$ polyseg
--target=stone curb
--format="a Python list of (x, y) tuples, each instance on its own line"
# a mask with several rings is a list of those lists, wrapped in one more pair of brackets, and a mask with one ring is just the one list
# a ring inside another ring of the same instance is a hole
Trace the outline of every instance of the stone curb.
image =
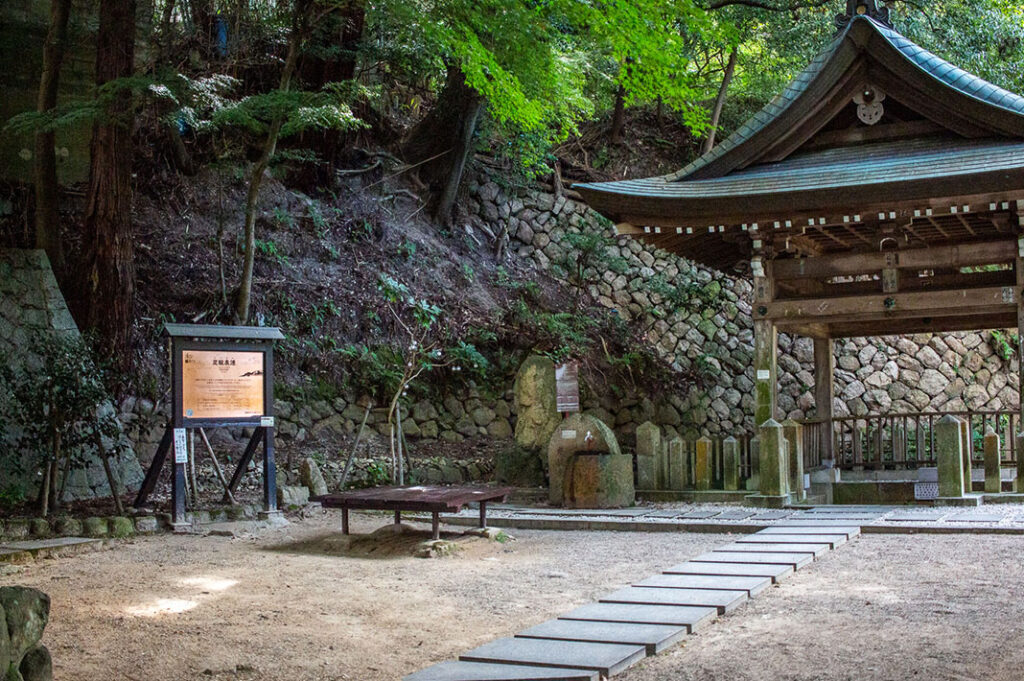
[[(597, 520), (571, 520), (536, 518), (489, 518), (487, 526), (515, 529), (524, 529), (574, 531), (674, 532), (693, 533), (736, 533), (749, 534), (774, 526), (773, 524), (722, 524), (702, 523), (605, 521)], [(881, 525), (865, 525), (860, 526), (863, 534), (977, 534), (1024, 535), (1024, 528), (969, 526), (932, 526), (891, 524)], [(479, 522), (478, 518), (441, 516), (442, 523), (461, 526), (476, 526)], [(430, 517), (410, 515), (410, 519), (428, 522)]]

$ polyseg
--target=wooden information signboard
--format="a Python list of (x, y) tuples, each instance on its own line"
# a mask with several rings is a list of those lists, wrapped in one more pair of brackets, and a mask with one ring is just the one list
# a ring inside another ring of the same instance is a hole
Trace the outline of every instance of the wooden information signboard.
[(182, 354), (182, 411), (185, 418), (208, 419), (250, 418), (264, 416), (264, 352), (184, 350)]
[(577, 361), (569, 361), (555, 367), (556, 387), (556, 399), (557, 411), (563, 413), (580, 412), (580, 402), (578, 372), (579, 368)]
[[(225, 481), (225, 500), (233, 500), (233, 493), (252, 460), (259, 445), (263, 445), (264, 506), (267, 513), (276, 512), (276, 472), (274, 459), (273, 374), (273, 341), (284, 338), (278, 328), (167, 324), (164, 330), (170, 341), (172, 396), (172, 417), (135, 502), (136, 507), (142, 506), (155, 487), (160, 471), (172, 448), (174, 473), (172, 487), (173, 523), (185, 524), (185, 470), (188, 463), (186, 440), (188, 430), (215, 427), (253, 427), (253, 432), (229, 484)], [(210, 447), (205, 432), (201, 432), (202, 439)]]

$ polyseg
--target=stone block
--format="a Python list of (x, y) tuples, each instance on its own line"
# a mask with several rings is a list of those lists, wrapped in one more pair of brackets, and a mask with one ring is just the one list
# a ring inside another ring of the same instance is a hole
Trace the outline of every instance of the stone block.
[(638, 485), (639, 489), (652, 490), (663, 489), (662, 485), (664, 476), (662, 470), (663, 442), (660, 428), (652, 422), (648, 421), (637, 427), (635, 435), (636, 439), (636, 451), (638, 463)]
[(655, 605), (716, 607), (720, 615), (731, 611), (748, 600), (748, 592), (744, 590), (721, 590), (715, 589), (638, 587), (634, 586), (618, 590), (599, 599), (603, 603), (629, 603)]
[(762, 577), (769, 577), (776, 583), (794, 573), (794, 567), (790, 565), (765, 563), (740, 563), (706, 562), (694, 560), (674, 566), (664, 571), (665, 574), (725, 576)]
[(132, 518), (123, 516), (112, 516), (107, 519), (110, 536), (117, 538), (123, 538), (131, 536), (135, 533), (135, 526)]
[(773, 419), (769, 419), (759, 428), (759, 443), (760, 495), (767, 497), (779, 497), (788, 495), (788, 483), (789, 469), (787, 457), (787, 446), (782, 425)]
[(782, 423), (784, 435), (787, 443), (789, 471), (788, 484), (790, 493), (795, 501), (801, 501), (805, 498), (804, 477), (803, 426), (795, 420), (787, 419)]
[(29, 527), (31, 536), (41, 538), (50, 536), (52, 532), (51, 524), (46, 518), (34, 518), (29, 521)]
[(0, 587), (0, 611), (6, 615), (6, 637), (9, 641), (9, 659), (15, 669), (27, 652), (33, 648), (41, 639), (48, 620), (50, 608), (50, 597), (37, 589), (18, 586)]
[(304, 506), (309, 502), (309, 489), (304, 486), (279, 486), (277, 489), (277, 496), (278, 508), (285, 510), (285, 509), (296, 508)]
[(83, 524), (79, 519), (71, 517), (61, 517), (56, 520), (54, 524), (54, 533), (60, 536), (80, 536), (83, 532)]
[(83, 528), (84, 534), (88, 537), (95, 537), (99, 538), (108, 536), (109, 532), (109, 526), (105, 518), (95, 517), (88, 517), (83, 522)]
[(998, 493), (1002, 492), (1001, 479), (1000, 442), (999, 436), (995, 431), (990, 424), (987, 429), (984, 439), (984, 462), (985, 476), (984, 491), (987, 493)]
[(646, 648), (642, 646), (523, 638), (501, 638), (460, 655), (460, 660), (481, 662), (590, 669), (599, 672), (604, 676), (611, 676), (619, 673), (646, 657)]
[(156, 533), (159, 529), (159, 524), (157, 518), (154, 516), (140, 516), (135, 518), (135, 529), (137, 533), (143, 534)]
[(701, 589), (710, 589), (732, 591), (745, 591), (751, 598), (771, 586), (772, 580), (767, 577), (754, 577), (709, 575), (658, 574), (638, 582), (634, 586), (662, 588)]
[(948, 414), (935, 423), (935, 448), (938, 461), (939, 496), (945, 498), (962, 497), (965, 491), (964, 462), (961, 423), (956, 417)]
[(713, 551), (699, 556), (692, 560), (696, 562), (711, 562), (749, 564), (771, 564), (788, 565), (796, 569), (809, 565), (814, 559), (814, 555), (809, 553), (760, 553), (733, 551)]
[(683, 439), (676, 437), (669, 441), (667, 446), (668, 456), (669, 480), (669, 489), (676, 491), (680, 491), (686, 489), (688, 483), (687, 479), (688, 470), (686, 454)]
[(633, 505), (635, 499), (632, 458), (627, 455), (621, 454), (601, 454), (577, 453), (566, 466), (563, 481), (563, 506), (570, 508), (616, 508)]
[(654, 606), (641, 604), (619, 603), (589, 603), (558, 617), (559, 619), (669, 625), (686, 626), (691, 633), (697, 631), (717, 617), (718, 612), (716, 607), (677, 606)]
[(723, 442), (723, 486), (726, 491), (734, 491), (739, 490), (739, 482), (740, 478), (739, 471), (740, 462), (739, 443), (735, 437), (729, 436)]
[(694, 465), (694, 486), (697, 491), (706, 491), (711, 488), (712, 468), (712, 442), (708, 437), (703, 437), (697, 440), (695, 448)]
[(688, 632), (685, 626), (628, 623), (622, 622), (600, 622), (577, 620), (553, 619), (516, 634), (516, 638), (537, 638), (557, 640), (594, 642), (644, 646), (650, 656), (655, 654), (685, 637)]
[(547, 449), (548, 454), (549, 500), (552, 504), (562, 504), (565, 490), (566, 467), (579, 451), (594, 454), (600, 453), (621, 455), (618, 443), (613, 432), (601, 421), (591, 416), (576, 413), (563, 421), (551, 436)]
[(403, 681), (599, 681), (601, 673), (591, 670), (543, 667), (461, 661), (445, 661), (404, 677)]

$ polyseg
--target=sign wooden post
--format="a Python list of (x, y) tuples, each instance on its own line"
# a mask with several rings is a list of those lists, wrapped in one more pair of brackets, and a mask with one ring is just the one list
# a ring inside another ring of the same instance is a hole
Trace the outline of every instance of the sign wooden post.
[(186, 524), (185, 478), (188, 461), (187, 433), (189, 429), (215, 427), (252, 427), (253, 432), (225, 494), (225, 500), (229, 500), (252, 460), (258, 446), (263, 443), (263, 485), (265, 514), (276, 513), (276, 469), (274, 457), (273, 374), (273, 341), (283, 339), (283, 335), (278, 328), (166, 324), (164, 330), (170, 341), (172, 396), (172, 416), (134, 504), (137, 508), (144, 505), (154, 488), (169, 452), (173, 449), (172, 503), (173, 524), (177, 526)]

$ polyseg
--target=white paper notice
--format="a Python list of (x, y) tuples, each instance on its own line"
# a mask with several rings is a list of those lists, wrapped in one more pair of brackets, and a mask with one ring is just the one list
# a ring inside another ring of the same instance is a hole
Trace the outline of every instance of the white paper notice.
[(757, 380), (770, 380), (771, 375), (769, 370), (757, 370)]
[(577, 431), (573, 430), (562, 430), (561, 435), (562, 439), (575, 439), (577, 436)]
[(186, 428), (174, 428), (174, 459), (176, 464), (188, 463), (188, 452), (186, 434)]

